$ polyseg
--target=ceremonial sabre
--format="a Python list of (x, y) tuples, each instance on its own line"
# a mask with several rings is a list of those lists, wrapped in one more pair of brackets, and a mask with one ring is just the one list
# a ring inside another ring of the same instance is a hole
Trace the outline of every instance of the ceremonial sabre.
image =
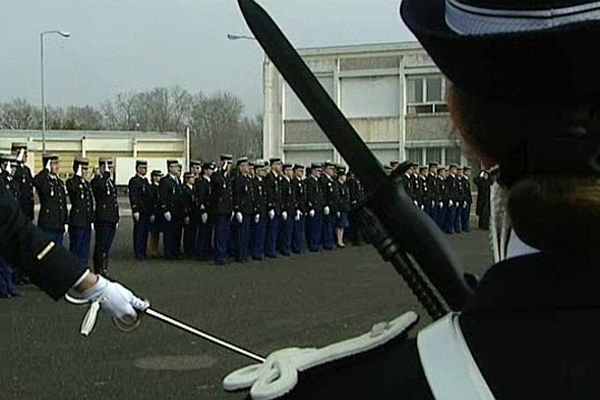
[[(265, 358), (210, 334), (201, 331), (191, 326), (166, 315), (148, 307), (143, 313), (162, 322), (199, 337), (221, 347), (239, 354), (261, 363), (265, 363)], [(78, 305), (84, 305), (91, 304), (87, 312), (82, 323), (81, 332), (84, 336), (88, 336), (95, 326), (98, 312), (100, 308), (100, 301), (89, 302), (89, 301), (75, 298), (67, 294), (65, 298), (68, 302)], [(126, 332), (133, 331), (139, 324), (140, 320), (138, 317), (135, 321), (129, 322), (113, 319), (113, 321), (119, 330)]]

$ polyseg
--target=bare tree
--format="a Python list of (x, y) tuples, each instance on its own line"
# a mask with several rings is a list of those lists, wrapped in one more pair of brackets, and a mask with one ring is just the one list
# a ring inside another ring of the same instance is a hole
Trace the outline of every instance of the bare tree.
[(39, 128), (37, 114), (40, 112), (25, 99), (13, 99), (11, 102), (0, 104), (0, 125), (6, 129), (30, 129)]
[(103, 130), (103, 116), (101, 112), (90, 106), (79, 107), (71, 106), (66, 109), (63, 124), (63, 129), (72, 130)]
[(107, 101), (101, 105), (101, 109), (104, 116), (104, 127), (113, 130), (135, 130), (137, 121), (134, 112), (136, 100), (136, 95), (132, 93), (120, 93), (115, 97), (114, 101)]

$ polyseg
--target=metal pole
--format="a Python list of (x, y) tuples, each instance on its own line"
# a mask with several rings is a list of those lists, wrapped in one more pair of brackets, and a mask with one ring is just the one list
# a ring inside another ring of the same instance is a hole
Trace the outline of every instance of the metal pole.
[(45, 115), (45, 107), (44, 84), (44, 44), (43, 40), (44, 36), (44, 33), (40, 33), (40, 52), (41, 58), (40, 56), (41, 64), (41, 90), (42, 124), (42, 150), (44, 154), (46, 151), (45, 128), (46, 126)]

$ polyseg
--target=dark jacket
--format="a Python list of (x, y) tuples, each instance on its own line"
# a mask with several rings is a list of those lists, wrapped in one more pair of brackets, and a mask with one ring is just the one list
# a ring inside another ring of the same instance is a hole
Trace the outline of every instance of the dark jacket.
[(447, 196), (448, 200), (451, 200), (454, 204), (455, 207), (461, 199), (460, 186), (457, 177), (452, 175), (448, 175), (446, 179), (446, 184)]
[(75, 175), (68, 179), (66, 185), (69, 198), (72, 205), (69, 214), (69, 225), (76, 228), (90, 229), (91, 225), (94, 221), (94, 199), (91, 184), (81, 177), (77, 175)]
[(230, 174), (226, 175), (223, 171), (217, 171), (211, 177), (211, 185), (212, 189), (211, 200), (210, 199), (212, 213), (216, 215), (229, 215), (233, 212), (232, 185)]
[(339, 181), (337, 182), (339, 197), (339, 211), (346, 213), (350, 211), (350, 194), (348, 185), (347, 181), (343, 183)]
[(327, 175), (323, 174), (320, 179), (321, 187), (323, 194), (324, 202), (324, 206), (328, 206), (332, 214), (339, 212), (339, 192), (337, 183), (337, 179), (333, 178), (329, 178)]
[(281, 209), (282, 196), (281, 183), (281, 178), (277, 176), (271, 171), (264, 179), (264, 184), (266, 192), (267, 211), (274, 210), (276, 214), (280, 214), (282, 210)]
[(67, 210), (66, 190), (63, 181), (57, 177), (50, 174), (48, 170), (44, 169), (34, 177), (34, 182), (40, 201), (40, 210), (38, 218), (38, 226), (43, 229), (56, 230), (63, 231), (66, 224), (68, 215)]
[(323, 191), (319, 182), (316, 177), (310, 176), (312, 177), (307, 178), (306, 189), (307, 187), (308, 207), (308, 211), (314, 210), (315, 212), (319, 213), (323, 211), (324, 203)]
[(182, 204), (184, 211), (184, 217), (191, 218), (195, 210), (195, 205), (196, 201), (193, 187), (191, 187), (186, 184), (182, 185)]
[(20, 193), (19, 186), (15, 179), (6, 171), (2, 171), (0, 174), (0, 184), (4, 186), (17, 202), (19, 201), (19, 197)]
[(91, 182), (92, 189), (94, 196), (96, 208), (95, 216), (95, 222), (106, 222), (116, 224), (119, 220), (119, 211), (117, 194), (117, 190), (113, 180), (108, 173), (102, 176), (100, 175), (95, 176)]
[(248, 215), (253, 214), (254, 210), (253, 203), (253, 191), (251, 178), (240, 174), (235, 176), (233, 183), (233, 211)]
[(150, 184), (147, 178), (136, 175), (130, 179), (128, 184), (130, 205), (131, 204), (132, 213), (138, 212), (144, 215), (148, 215), (152, 213), (152, 199), (148, 189)]
[(33, 221), (34, 215), (34, 183), (32, 174), (30, 169), (27, 165), (21, 164), (17, 166), (14, 178), (17, 185), (19, 194), (18, 197), (18, 201), (22, 210), (29, 219)]
[(197, 212), (201, 215), (208, 212), (210, 208), (210, 201), (212, 190), (211, 182), (204, 177), (199, 177), (196, 181), (194, 187), (195, 196), (196, 204), (196, 208)]
[(262, 218), (266, 218), (267, 210), (266, 203), (267, 205), (266, 198), (265, 183), (264, 179), (257, 177), (253, 179), (253, 199), (254, 213), (260, 215)]
[(76, 283), (86, 270), (77, 257), (72, 254), (62, 247), (55, 244), (23, 214), (18, 203), (4, 185), (0, 185), (0, 250), (2, 257), (6, 259), (13, 265), (21, 268), (34, 284), (39, 287), (55, 300), (63, 298), (65, 293)]
[(285, 211), (289, 214), (295, 213), (296, 210), (294, 193), (292, 183), (288, 178), (282, 177), (280, 183), (281, 181), (281, 192), (282, 196), (281, 209), (282, 212)]
[(307, 189), (306, 180), (302, 180), (295, 178), (291, 181), (292, 185), (294, 197), (296, 201), (295, 208), (305, 214), (308, 212), (308, 196)]
[(350, 177), (347, 182), (349, 187), (351, 207), (354, 207), (365, 199), (365, 193), (364, 188), (362, 184), (358, 178), (354, 177)]
[(185, 211), (183, 201), (183, 186), (179, 180), (170, 175), (166, 175), (160, 180), (159, 189), (159, 196), (160, 210), (163, 215), (168, 212), (171, 214), (172, 221), (184, 219)]

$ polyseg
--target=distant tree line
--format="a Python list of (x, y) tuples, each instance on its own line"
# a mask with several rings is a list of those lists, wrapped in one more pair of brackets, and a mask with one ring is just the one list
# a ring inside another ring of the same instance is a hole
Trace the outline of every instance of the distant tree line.
[[(262, 156), (262, 116), (248, 117), (243, 116), (244, 106), (242, 102), (236, 95), (226, 92), (207, 95), (201, 92), (194, 94), (178, 86), (172, 87), (158, 87), (148, 91), (133, 93), (120, 93), (113, 99), (96, 106), (74, 106), (64, 107), (46, 106), (46, 126), (48, 130), (92, 130), (139, 131), (142, 136), (144, 131), (167, 132), (183, 132), (189, 125), (192, 138), (191, 151), (193, 157), (207, 160), (216, 158), (219, 154), (224, 152), (256, 158)], [(41, 107), (34, 105), (23, 99), (15, 99), (9, 102), (0, 103), (0, 129), (42, 129)]]

